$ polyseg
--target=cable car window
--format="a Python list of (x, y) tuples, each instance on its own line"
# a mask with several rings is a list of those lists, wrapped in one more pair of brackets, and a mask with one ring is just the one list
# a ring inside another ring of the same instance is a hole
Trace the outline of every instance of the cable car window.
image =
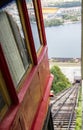
[(4, 54), (9, 68), (10, 74), (11, 72), (12, 79), (16, 88), (18, 86), (18, 84), (22, 78), (29, 66), (31, 62), (27, 47), (26, 46), (26, 42), (25, 40), (23, 31), (19, 15), (16, 3), (15, 1), (13, 2), (6, 7), (1, 10), (0, 11), (0, 43), (2, 46), (2, 50), (3, 48)]
[(27, 7), (29, 15), (30, 22), (33, 36), (35, 47), (36, 49), (36, 53), (38, 51), (41, 46), (39, 35), (38, 30), (36, 19), (35, 12), (32, 0), (26, 0)]

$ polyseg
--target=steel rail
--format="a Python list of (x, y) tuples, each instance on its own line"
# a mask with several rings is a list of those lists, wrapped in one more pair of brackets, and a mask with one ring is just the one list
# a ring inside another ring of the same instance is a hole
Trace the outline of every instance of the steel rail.
[[(75, 88), (74, 87), (72, 91), (70, 91), (69, 95), (66, 98), (63, 102), (62, 104), (59, 108), (53, 115), (53, 119), (58, 113), (63, 106), (64, 104), (72, 93), (74, 91)], [(70, 89), (71, 90), (71, 89)], [(63, 96), (64, 96), (64, 95)]]
[[(53, 119), (55, 120), (57, 117), (58, 119), (57, 115), (61, 109), (63, 106), (64, 108), (64, 105), (67, 100), (67, 98), (68, 100), (70, 96), (74, 94), (72, 93), (75, 93), (75, 97), (73, 98), (74, 100), (74, 105), (73, 102), (70, 104), (73, 104), (71, 112), (69, 118), (68, 123), (67, 127), (68, 126), (66, 130), (69, 130), (71, 126), (73, 117), (76, 104), (77, 94), (78, 96), (78, 90), (79, 86), (75, 86), (70, 89), (69, 90), (71, 91), (68, 91), (69, 95), (68, 93), (68, 97), (67, 95), (66, 98), (63, 102), (62, 104), (61, 102), (61, 105), (57, 110), (56, 112), (52, 114)], [(55, 102), (56, 104), (57, 100), (58, 102), (61, 97), (65, 97), (65, 94), (62, 94), (64, 95), (60, 97), (55, 101), (53, 102), (52, 106), (53, 108), (54, 104)], [(59, 124), (61, 127), (60, 128), (63, 126), (64, 122), (64, 121), (61, 120), (61, 122), (59, 122)], [(67, 92), (67, 91), (65, 92), (66, 94)], [(70, 110), (69, 109), (69, 111), (70, 111)], [(65, 118), (63, 120), (66, 118), (62, 117)], [(57, 125), (57, 124), (56, 123), (56, 125)]]
[(59, 93), (59, 95), (57, 93), (57, 95), (55, 96), (57, 96), (58, 95), (59, 97), (60, 94), (63, 93), (60, 97), (56, 99), (56, 97), (53, 99), (56, 100), (50, 105), (52, 106), (59, 100), (70, 90), (71, 90), (71, 87), (67, 89), (62, 92)]
[(70, 128), (73, 116), (76, 104), (77, 94), (78, 96), (78, 89), (80, 88), (77, 88), (75, 100), (75, 102), (72, 109), (70, 116), (69, 122), (67, 130), (71, 129)]

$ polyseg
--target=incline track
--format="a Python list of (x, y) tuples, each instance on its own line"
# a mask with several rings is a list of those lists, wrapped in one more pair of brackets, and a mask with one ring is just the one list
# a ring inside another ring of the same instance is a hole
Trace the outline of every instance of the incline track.
[(68, 89), (61, 94), (54, 98), (51, 105), (52, 105), (51, 111), (52, 113), (54, 128), (54, 130), (74, 130), (75, 126), (76, 115), (75, 110), (76, 105), (77, 101), (77, 97), (79, 89), (79, 84), (75, 84), (74, 86)]

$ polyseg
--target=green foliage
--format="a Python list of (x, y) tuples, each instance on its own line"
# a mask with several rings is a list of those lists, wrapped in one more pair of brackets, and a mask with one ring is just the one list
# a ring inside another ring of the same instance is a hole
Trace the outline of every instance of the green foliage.
[(77, 110), (77, 115), (81, 116), (82, 114), (82, 109), (80, 105), (79, 108)]
[(82, 128), (82, 92), (81, 91), (83, 90), (80, 89), (78, 103), (78, 105), (76, 113), (76, 125), (75, 130), (81, 130)]
[(81, 130), (82, 120), (82, 118), (78, 117), (76, 120), (76, 126), (75, 130)]
[(78, 20), (77, 16), (78, 18), (77, 14), (76, 16), (74, 15), (64, 14), (63, 17), (64, 20), (77, 21), (78, 21)]
[(46, 28), (48, 25), (49, 27), (54, 26), (58, 26), (63, 24), (63, 20), (56, 19), (52, 19), (50, 20), (45, 20), (45, 24)]
[(54, 76), (54, 78), (52, 86), (52, 90), (53, 90), (55, 94), (63, 90), (71, 85), (71, 84), (68, 79), (69, 78), (65, 78), (67, 77), (63, 74), (58, 66), (54, 66), (51, 68), (51, 72)]

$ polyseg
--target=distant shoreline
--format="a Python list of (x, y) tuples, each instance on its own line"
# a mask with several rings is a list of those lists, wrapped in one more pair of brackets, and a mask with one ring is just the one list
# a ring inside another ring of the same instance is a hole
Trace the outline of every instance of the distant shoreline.
[(81, 67), (81, 63), (79, 62), (80, 63), (76, 63), (64, 62), (59, 62), (53, 61), (49, 61), (49, 64), (50, 68), (51, 68), (56, 65), (62, 67)]
[(63, 22), (59, 23), (57, 23), (53, 24), (52, 22), (52, 25), (50, 21), (49, 24), (48, 26), (45, 22), (45, 28), (50, 27), (54, 27), (61, 26), (62, 24), (62, 26), (70, 24), (74, 24), (81, 23), (81, 21), (67, 21), (65, 22), (61, 23)]

